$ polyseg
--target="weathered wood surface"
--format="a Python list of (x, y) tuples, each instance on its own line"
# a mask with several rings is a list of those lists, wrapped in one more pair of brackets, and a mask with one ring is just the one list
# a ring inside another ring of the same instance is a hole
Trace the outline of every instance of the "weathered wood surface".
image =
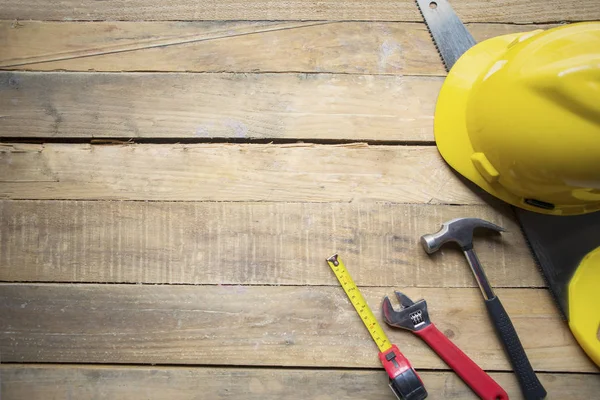
[(351, 269), (356, 283), (367, 286), (401, 286), (475, 287), (476, 283), (461, 251), (450, 244), (431, 256), (426, 255), (419, 242), (420, 235), (438, 230), (443, 221), (464, 216), (479, 217), (504, 227), (509, 231), (499, 236), (477, 236), (475, 245), (491, 282), (496, 287), (541, 287), (545, 285), (529, 253), (522, 234), (509, 209), (501, 208), (497, 211), (487, 206), (448, 206), (357, 203), (238, 203), (59, 201), (0, 201), (0, 281), (140, 283), (337, 285), (324, 265), (324, 258), (338, 251)]
[(0, 136), (56, 138), (65, 137), (93, 138), (112, 137), (135, 138), (171, 138), (300, 139), (375, 140), (410, 142), (433, 141), (433, 116), (435, 101), (443, 79), (439, 77), (412, 77), (316, 74), (218, 74), (94, 73), (42, 73), (0, 72)]
[[(274, 399), (335, 400), (339, 399), (358, 400), (389, 400), (392, 396), (388, 387), (387, 376), (383, 371), (270, 369), (222, 368), (83, 366), (60, 366), (0, 365), (0, 369), (3, 400), (62, 400), (70, 398), (96, 400), (105, 399), (152, 400), (156, 399), (195, 400), (202, 398), (218, 400), (237, 399), (257, 400)], [(550, 395), (548, 399), (590, 400), (600, 392), (600, 380), (598, 375), (583, 375), (548, 373), (539, 373), (538, 377)], [(429, 393), (428, 399), (477, 399), (473, 392), (452, 372), (418, 371)], [(512, 400), (522, 399), (516, 379), (512, 373), (495, 373), (489, 375), (504, 388)]]
[[(477, 239), (477, 250), (514, 323), (529, 356), (551, 398), (594, 399), (600, 390), (599, 370), (587, 359), (562, 320), (527, 250), (510, 210), (471, 190), (450, 171), (433, 146), (432, 124), (435, 101), (445, 73), (413, 0), (351, 0), (297, 1), (177, 0), (169, 5), (153, 0), (80, 1), (0, 0), (0, 69), (13, 71), (0, 72), (0, 137), (48, 139), (124, 139), (209, 141), (214, 138), (245, 142), (256, 139), (277, 144), (150, 144), (103, 146), (76, 144), (0, 144), (0, 289), (0, 362), (1, 399), (128, 398), (211, 398), (288, 399), (387, 398), (391, 396), (373, 343), (323, 259), (335, 251), (341, 254), (376, 314), (383, 296), (398, 288), (414, 298), (426, 298), (435, 324), (500, 383), (513, 398), (520, 398), (517, 383), (485, 312), (481, 296), (460, 252), (450, 247), (431, 257), (424, 254), (418, 242), (419, 235), (436, 230), (441, 222), (458, 216), (477, 216), (510, 228), (506, 234)], [(452, 5), (478, 41), (502, 34), (550, 27), (562, 21), (600, 20), (600, 1), (579, 2), (454, 0)], [(433, 399), (475, 398), (470, 391), (427, 346), (408, 332), (384, 328), (420, 371)], [(331, 143), (366, 141), (380, 145), (281, 144), (298, 140)]]
[(220, 201), (309, 202), (324, 202), (383, 201), (401, 203), (453, 204), (481, 204), (485, 201), (457, 177), (444, 162), (435, 147), (417, 146), (372, 146), (353, 144), (335, 146), (308, 144), (270, 145), (204, 144), (182, 145), (139, 144), (135, 145), (98, 146), (86, 144), (48, 144), (44, 145), (6, 144), (0, 147), (0, 199), (54, 199)]
[[(0, 290), (0, 346), (3, 362), (194, 364), (329, 367), (380, 367), (376, 348), (342, 289), (337, 287), (218, 286), (22, 284), (1, 284)], [(509, 365), (488, 319), (479, 289), (473, 288), (361, 288), (372, 309), (377, 310), (384, 295), (391, 295), (394, 289), (401, 290), (411, 297), (427, 299), (431, 318), (441, 330), (484, 369), (509, 370)], [(556, 307), (545, 289), (498, 289), (498, 293), (513, 322), (534, 369), (549, 372), (597, 372), (596, 368), (584, 354), (556, 312)], [(392, 342), (398, 343), (416, 368), (433, 369), (446, 368), (444, 362), (415, 336), (403, 330), (386, 329)], [(296, 268), (293, 264), (281, 268)]]
[[(0, 54), (0, 67), (7, 69), (87, 71), (249, 72), (283, 72), (381, 74), (445, 75), (445, 70), (424, 24), (419, 23), (313, 22), (116, 22), (88, 22), (0, 21), (0, 36), (3, 50)], [(471, 24), (467, 27), (478, 41), (504, 34), (549, 28), (553, 25)]]
[[(46, 0), (1, 0), (0, 5), (0, 19), (71, 20), (372, 20), (395, 21), (421, 21), (421, 16), (413, 0), (319, 0), (302, 1), (250, 0), (241, 2), (237, 0), (175, 0), (167, 4), (158, 0), (123, 0), (83, 2), (79, 0), (65, 0), (58, 2), (50, 2)], [(566, 21), (600, 19), (600, 7), (597, 0), (581, 2), (572, 0), (554, 1), (533, 0), (526, 2), (517, 2), (510, 0), (500, 0), (493, 3), (483, 0), (464, 0), (451, 2), (453, 7), (464, 22), (496, 22), (519, 23)]]
[(2, 21), (0, 31), (5, 38), (6, 48), (0, 57), (0, 66), (35, 70), (156, 71), (233, 72), (309, 72), (443, 74), (444, 69), (424, 25), (412, 23), (292, 22), (115, 22), (89, 23), (20, 22), (17, 28), (9, 21)]

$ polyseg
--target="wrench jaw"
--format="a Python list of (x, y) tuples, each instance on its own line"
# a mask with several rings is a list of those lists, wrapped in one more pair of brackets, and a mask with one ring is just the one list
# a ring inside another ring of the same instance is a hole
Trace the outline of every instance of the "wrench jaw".
[(401, 292), (399, 291), (395, 291), (395, 294), (401, 306), (401, 309), (405, 309), (414, 305), (415, 303), (407, 296)]
[(431, 324), (427, 309), (427, 305), (425, 300), (420, 300), (415, 303), (402, 293), (397, 291), (395, 293), (400, 303), (401, 307), (401, 311), (396, 311), (393, 307), (390, 300), (387, 296), (384, 298), (382, 306), (383, 318), (388, 325), (412, 331), (418, 331), (430, 325)]

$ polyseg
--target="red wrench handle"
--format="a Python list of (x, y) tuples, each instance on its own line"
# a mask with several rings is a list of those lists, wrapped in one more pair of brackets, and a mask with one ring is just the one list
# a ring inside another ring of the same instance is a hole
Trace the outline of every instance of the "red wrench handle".
[(507, 400), (509, 395), (486, 373), (473, 361), (455, 345), (432, 323), (430, 325), (414, 333), (426, 342), (458, 375), (481, 399), (488, 400)]

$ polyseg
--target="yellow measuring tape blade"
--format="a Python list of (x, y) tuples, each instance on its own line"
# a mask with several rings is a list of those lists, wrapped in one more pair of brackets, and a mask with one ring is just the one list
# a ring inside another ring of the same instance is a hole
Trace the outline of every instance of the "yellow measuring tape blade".
[(338, 256), (335, 255), (326, 260), (337, 278), (352, 304), (353, 305), (377, 346), (380, 352), (384, 352), (392, 347), (388, 339), (365, 300), (347, 270), (344, 264)]

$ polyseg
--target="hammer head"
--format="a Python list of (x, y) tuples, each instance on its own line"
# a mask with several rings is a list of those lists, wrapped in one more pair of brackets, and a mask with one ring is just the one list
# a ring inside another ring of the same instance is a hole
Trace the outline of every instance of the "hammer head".
[(506, 231), (501, 227), (481, 219), (475, 218), (458, 218), (446, 222), (442, 224), (442, 228), (436, 233), (423, 235), (421, 238), (421, 243), (423, 247), (428, 254), (432, 254), (444, 244), (451, 241), (458, 243), (462, 250), (467, 250), (472, 248), (473, 233), (476, 228), (486, 228), (498, 232)]

